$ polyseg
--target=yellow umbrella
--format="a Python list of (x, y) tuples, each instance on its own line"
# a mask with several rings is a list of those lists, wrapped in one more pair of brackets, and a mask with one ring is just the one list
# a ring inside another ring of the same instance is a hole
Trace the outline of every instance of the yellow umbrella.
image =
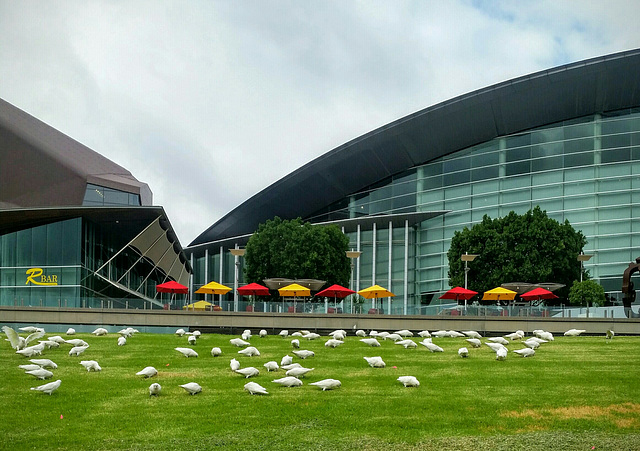
[[(294, 283), (278, 289), (280, 296), (285, 297), (294, 297), (294, 311), (295, 309), (295, 302), (297, 296), (310, 296), (310, 289), (306, 287)], [(283, 308), (284, 306), (284, 299), (283, 301)], [(303, 307), (304, 310), (304, 304)]]
[[(385, 288), (378, 285), (373, 285), (373, 286), (357, 291), (360, 295), (367, 299), (373, 299), (389, 297), (393, 297), (396, 295)], [(374, 301), (373, 308), (376, 308), (375, 303), (375, 299)]]
[(206, 310), (210, 308), (212, 304), (206, 301), (197, 301), (197, 302), (183, 306), (183, 309), (188, 310)]
[[(198, 289), (194, 293), (203, 294), (209, 294), (213, 295), (217, 294), (221, 296), (225, 294), (231, 290), (231, 288), (218, 283), (214, 281), (211, 281)], [(220, 297), (219, 300), (220, 302)]]
[(498, 287), (491, 290), (484, 292), (482, 300), (498, 300), (496, 301), (504, 300), (508, 300), (510, 301), (514, 299), (517, 293), (514, 291), (501, 287)]

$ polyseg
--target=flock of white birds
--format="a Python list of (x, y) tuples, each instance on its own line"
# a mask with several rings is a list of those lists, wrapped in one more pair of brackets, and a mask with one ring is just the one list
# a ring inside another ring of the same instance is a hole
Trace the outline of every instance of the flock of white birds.
[[(30, 363), (18, 366), (27, 374), (39, 380), (51, 379), (58, 364), (49, 359), (32, 357), (41, 355), (44, 350), (70, 344), (69, 356), (80, 356), (90, 345), (79, 338), (64, 338), (58, 335), (44, 338), (46, 330), (32, 326), (17, 329), (29, 335), (24, 337), (8, 326), (1, 328), (15, 352), (28, 358)], [(431, 352), (444, 352), (443, 348), (432, 342), (434, 338), (463, 337), (471, 348), (481, 348), (483, 336), (476, 331), (441, 330), (432, 332), (425, 330), (416, 333), (423, 340), (416, 343), (413, 339), (414, 333), (405, 329), (392, 332), (385, 332), (357, 330), (355, 334), (363, 344), (372, 347), (381, 347), (380, 340), (390, 341), (407, 349), (416, 348), (419, 343)], [(498, 361), (506, 360), (510, 343), (518, 342), (525, 346), (511, 352), (523, 357), (533, 357), (541, 345), (554, 341), (553, 333), (542, 330), (534, 330), (532, 336), (526, 339), (524, 331), (518, 330), (507, 335), (486, 338), (484, 344), (493, 350)], [(271, 381), (283, 387), (298, 387), (303, 385), (302, 377), (314, 370), (294, 361), (294, 357), (287, 354), (279, 362), (269, 361), (263, 365), (267, 372), (286, 371), (285, 376)], [(291, 337), (292, 354), (302, 361), (315, 356), (313, 351), (300, 349), (300, 340), (316, 340), (322, 336), (307, 330), (296, 331), (290, 335), (288, 330), (283, 330), (278, 334), (285, 339)], [(230, 338), (230, 344), (240, 348), (238, 354), (248, 357), (260, 356), (260, 351), (250, 343), (252, 332), (245, 329), (240, 338)], [(242, 368), (238, 360), (233, 357), (230, 361), (230, 370), (247, 378), (259, 375), (260, 371), (252, 366)], [(329, 348), (336, 348), (344, 343), (348, 333), (344, 330), (336, 330), (328, 334), (330, 338), (323, 344)], [(341, 387), (341, 380), (329, 378), (308, 384), (318, 387), (324, 391)], [(138, 330), (128, 327), (118, 331), (117, 346), (123, 346)], [(255, 381), (244, 384), (244, 390), (251, 394), (269, 395), (267, 390)], [(61, 386), (61, 379), (31, 389), (51, 395)], [(188, 345), (195, 345), (202, 334), (198, 331), (189, 332), (179, 329), (174, 333), (180, 337), (187, 336)], [(364, 359), (371, 368), (383, 368), (387, 365), (380, 356), (363, 356)], [(416, 377), (408, 375), (398, 377), (397, 381), (405, 387), (419, 387), (420, 383)], [(180, 385), (190, 395), (201, 393), (203, 388), (195, 381)], [(80, 364), (89, 372), (103, 370), (96, 360), (81, 360)], [(148, 366), (135, 374), (149, 379), (159, 374), (154, 367)], [(198, 357), (198, 353), (190, 347), (175, 347), (176, 351), (187, 357)], [(153, 382), (149, 387), (149, 396), (161, 395), (162, 386)], [(564, 336), (579, 336), (587, 331), (578, 329), (569, 329)], [(458, 355), (463, 358), (469, 358), (469, 350), (466, 346), (458, 349)], [(91, 333), (97, 336), (103, 336), (109, 333), (106, 328), (98, 328)], [(212, 347), (211, 354), (214, 358), (223, 354), (219, 347)], [(615, 334), (612, 330), (607, 330), (606, 339), (612, 339)], [(69, 327), (66, 336), (75, 336), (75, 330)], [(267, 336), (267, 331), (263, 329), (258, 334), (261, 339)]]

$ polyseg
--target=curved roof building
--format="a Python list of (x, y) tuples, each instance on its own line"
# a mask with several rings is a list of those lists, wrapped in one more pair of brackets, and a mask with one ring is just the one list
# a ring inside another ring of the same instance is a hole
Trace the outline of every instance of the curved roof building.
[(632, 50), (557, 67), (481, 89), (411, 114), (353, 140), (312, 161), (253, 196), (203, 232), (189, 246), (197, 284), (213, 275), (230, 278), (229, 264), (224, 249), (243, 244), (260, 223), (277, 215), (285, 219), (300, 217), (315, 224), (334, 221), (343, 226), (354, 248), (362, 251), (355, 277), (356, 288), (378, 283), (389, 286), (404, 302), (394, 302), (392, 313), (415, 313), (432, 295), (448, 289), (448, 265), (446, 255), (453, 232), (480, 221), (485, 214), (495, 218), (512, 211), (523, 213), (538, 205), (558, 221), (569, 220), (574, 227), (582, 230), (588, 240), (585, 252), (595, 255), (585, 266), (614, 298), (620, 291), (620, 275), (640, 251), (637, 235), (640, 197), (640, 50)]

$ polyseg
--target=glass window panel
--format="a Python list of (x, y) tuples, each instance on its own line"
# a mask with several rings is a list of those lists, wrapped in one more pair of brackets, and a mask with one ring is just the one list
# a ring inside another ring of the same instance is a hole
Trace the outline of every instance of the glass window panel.
[(445, 173), (460, 171), (467, 169), (470, 169), (471, 161), (470, 157), (466, 156), (468, 157), (450, 159), (443, 162), (443, 173), (447, 174)]
[(560, 185), (545, 185), (547, 186), (532, 187), (532, 200), (545, 199), (559, 197), (563, 196), (563, 187)]
[(573, 211), (567, 211), (565, 214), (566, 219), (568, 219), (572, 224), (593, 221), (595, 221), (596, 217), (596, 211), (593, 209), (587, 209), (589, 210)]
[(540, 130), (535, 131), (531, 133), (531, 144), (549, 143), (558, 141), (562, 141), (564, 138), (564, 129), (561, 127), (554, 127), (556, 128), (551, 128)]
[(586, 138), (582, 139), (574, 139), (563, 142), (564, 153), (567, 154), (577, 153), (594, 150), (594, 138)]
[(611, 149), (601, 152), (601, 161), (603, 164), (615, 162), (619, 162), (630, 161), (631, 153), (631, 149), (627, 147), (628, 148), (623, 148)]
[(587, 166), (593, 164), (593, 152), (584, 152), (582, 153), (577, 153), (566, 155), (564, 157), (564, 168), (570, 168), (578, 166)]
[(508, 190), (516, 188), (527, 188), (531, 186), (531, 180), (530, 176), (524, 176), (522, 177), (513, 177), (507, 178), (502, 180), (502, 184), (501, 189), (504, 190)]
[(46, 238), (47, 244), (46, 249), (47, 255), (45, 264), (50, 265), (64, 265), (63, 258), (63, 222), (51, 223), (46, 227), (47, 239)]
[(582, 138), (593, 137), (594, 133), (594, 127), (593, 123), (589, 122), (584, 124), (572, 125), (565, 126), (563, 130), (565, 140), (570, 140), (576, 138)]
[(499, 165), (495, 164), (496, 165), (484, 167), (479, 169), (473, 169), (471, 172), (471, 180), (474, 181), (486, 180), (491, 179), (495, 179), (499, 177)]
[(499, 191), (499, 181), (495, 180), (490, 181), (475, 183), (471, 186), (474, 194), (493, 193)]
[(429, 177), (422, 180), (422, 184), (423, 190), (428, 190), (440, 188), (442, 187), (443, 181), (442, 175), (438, 175), (440, 176)]
[(104, 204), (104, 188), (99, 187), (91, 184), (87, 184), (83, 205), (100, 205)]
[(105, 189), (104, 193), (105, 195), (105, 204), (118, 205), (128, 205), (128, 193), (112, 189)]
[(476, 153), (472, 154), (471, 160), (472, 162), (471, 167), (476, 168), (486, 166), (497, 165), (500, 161), (500, 152), (494, 151), (490, 153), (486, 153), (478, 154)]
[(506, 153), (507, 161), (517, 161), (530, 158), (530, 154), (531, 134), (522, 134), (524, 135), (512, 136), (506, 138), (506, 146), (507, 150)]
[(522, 161), (505, 165), (506, 175), (510, 176), (522, 174), (526, 174), (530, 172), (530, 165), (531, 165), (529, 160), (525, 161)]
[(610, 164), (598, 166), (598, 173), (599, 177), (619, 177), (623, 175), (631, 175), (631, 164), (618, 163), (616, 164)]
[(32, 233), (32, 229), (25, 229), (17, 232), (17, 241), (16, 245), (17, 253), (17, 257), (16, 262), (17, 266), (31, 266)]
[(15, 266), (17, 265), (16, 261), (17, 257), (16, 249), (17, 235), (16, 233), (11, 233), (0, 236), (0, 266)]
[(611, 220), (618, 219), (626, 219), (630, 218), (630, 212), (628, 206), (618, 206), (614, 207), (609, 207), (605, 208), (603, 207), (599, 208), (598, 213), (598, 220), (601, 221)]
[(485, 214), (492, 218), (497, 218), (499, 215), (499, 209), (497, 205), (490, 208), (474, 208), (472, 211), (472, 223), (480, 222), (483, 218)]
[(81, 260), (81, 218), (63, 221), (63, 235), (62, 258), (63, 265), (70, 265), (79, 264)]
[(432, 163), (422, 166), (423, 177), (424, 176), (426, 177), (440, 175), (443, 173), (442, 165), (441, 161), (439, 162)]
[(561, 155), (559, 156), (541, 158), (535, 159), (531, 161), (531, 171), (534, 172), (551, 171), (549, 170), (562, 169), (563, 167), (563, 156)]
[(448, 173), (444, 174), (443, 178), (444, 186), (449, 186), (467, 183), (470, 181), (470, 171), (460, 171), (462, 172)]
[(473, 209), (491, 207), (497, 205), (499, 202), (499, 193), (490, 193), (492, 194), (478, 195), (474, 196), (472, 200), (473, 204)]
[(563, 199), (557, 199), (555, 200), (549, 200), (541, 201), (537, 202), (541, 209), (546, 210), (550, 214), (554, 212), (563, 212)]
[(598, 181), (599, 190), (600, 192), (615, 191), (622, 191), (620, 190), (628, 191), (631, 187), (631, 180), (628, 178), (617, 177), (617, 178), (602, 179)]
[(460, 186), (452, 187), (445, 189), (445, 198), (450, 199), (469, 196), (471, 193), (471, 186), (469, 185)]
[(542, 173), (532, 175), (531, 180), (532, 185), (535, 186), (551, 183), (562, 183), (564, 180), (564, 176), (563, 171), (553, 171)]
[(626, 135), (626, 133), (630, 131), (630, 127), (631, 123), (628, 119), (615, 119), (611, 120), (603, 120), (601, 123), (601, 133), (605, 138), (605, 135), (614, 135), (619, 134)]
[(595, 193), (595, 181), (579, 181), (577, 182), (573, 182), (565, 184), (564, 188), (565, 196), (577, 195), (584, 194), (591, 194)]
[(620, 205), (630, 205), (630, 194), (627, 192), (618, 192), (615, 193), (598, 194), (599, 206)]
[(622, 250), (618, 249), (614, 250), (602, 250), (598, 249), (598, 264), (615, 263), (623, 263), (628, 264), (632, 259), (630, 252), (626, 250)]

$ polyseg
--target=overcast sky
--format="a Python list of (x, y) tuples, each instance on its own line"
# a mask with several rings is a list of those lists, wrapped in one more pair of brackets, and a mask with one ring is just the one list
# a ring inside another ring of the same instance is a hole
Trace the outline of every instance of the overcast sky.
[(0, 97), (131, 171), (136, 178), (149, 184), (154, 194), (154, 204), (164, 206), (183, 246), (246, 199), (311, 160), (352, 139), (406, 115), (476, 89), (559, 65), (640, 47), (640, 0), (576, 1), (428, 1), (308, 1), (160, 1), (51, 1), (0, 0)]

